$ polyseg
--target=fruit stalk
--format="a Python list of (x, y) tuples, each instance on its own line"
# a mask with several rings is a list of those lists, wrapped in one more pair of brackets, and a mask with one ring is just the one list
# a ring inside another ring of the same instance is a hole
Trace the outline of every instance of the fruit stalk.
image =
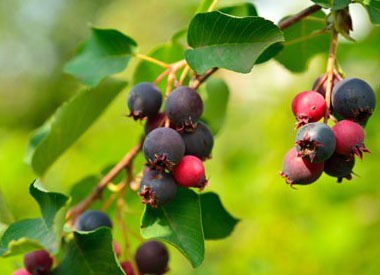
[(329, 118), (331, 106), (331, 98), (333, 83), (335, 69), (336, 49), (338, 37), (338, 34), (334, 28), (333, 32), (332, 37), (329, 54), (327, 68), (326, 75), (327, 73), (327, 82), (326, 95), (325, 97), (327, 106), (325, 115), (324, 119), (324, 123), (327, 123)]

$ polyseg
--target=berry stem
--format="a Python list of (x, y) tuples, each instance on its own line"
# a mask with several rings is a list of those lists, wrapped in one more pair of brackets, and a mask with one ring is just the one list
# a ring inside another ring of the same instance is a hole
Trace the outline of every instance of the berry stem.
[(137, 54), (139, 53), (135, 54), (135, 58), (136, 57), (140, 59), (157, 65), (164, 68), (169, 68), (170, 66), (171, 65), (159, 60), (152, 57), (141, 54)]
[(328, 124), (327, 123), (330, 115), (331, 103), (331, 97), (333, 84), (335, 69), (336, 49), (338, 37), (338, 32), (334, 29), (333, 31), (328, 60), (327, 69), (326, 73), (328, 77), (327, 78), (326, 96), (325, 97), (327, 106), (325, 115), (324, 119), (324, 123)]
[(188, 65), (186, 65), (180, 77), (180, 79), (178, 84), (181, 86), (186, 78), (186, 77), (190, 70), (190, 66)]

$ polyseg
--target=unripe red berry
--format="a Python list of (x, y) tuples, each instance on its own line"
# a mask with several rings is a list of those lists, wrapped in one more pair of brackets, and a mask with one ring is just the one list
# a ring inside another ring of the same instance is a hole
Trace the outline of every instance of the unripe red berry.
[(181, 160), (179, 164), (175, 167), (173, 171), (173, 175), (175, 179), (178, 184), (184, 187), (197, 187), (201, 190), (204, 188), (208, 181), (205, 178), (205, 171), (203, 163), (200, 159), (194, 156), (186, 155)]
[(115, 254), (117, 257), (118, 258), (120, 257), (121, 253), (121, 246), (117, 241), (113, 241), (113, 247)]
[(316, 122), (320, 120), (324, 115), (326, 111), (326, 104), (325, 100), (322, 95), (316, 92), (312, 91), (306, 91), (298, 94), (294, 99), (292, 103), (292, 110), (297, 120), (297, 128), (305, 124), (312, 122)]
[(134, 271), (133, 266), (131, 262), (122, 262), (121, 265), (122, 268), (126, 274), (127, 275), (134, 275)]
[(16, 270), (12, 275), (33, 275), (27, 271), (28, 270), (22, 269), (18, 269), (20, 270)]
[(369, 150), (365, 147), (364, 142), (365, 134), (363, 128), (357, 123), (347, 120), (342, 120), (335, 124), (332, 128), (335, 136), (336, 142), (336, 147), (335, 152), (342, 155), (348, 155), (352, 157), (356, 154), (361, 159), (363, 155), (362, 152), (369, 152)]
[(36, 275), (44, 275), (48, 274), (51, 268), (53, 263), (53, 259), (52, 259), (47, 251), (43, 250), (39, 250), (26, 254), (24, 257), (24, 265), (25, 267), (31, 274)]

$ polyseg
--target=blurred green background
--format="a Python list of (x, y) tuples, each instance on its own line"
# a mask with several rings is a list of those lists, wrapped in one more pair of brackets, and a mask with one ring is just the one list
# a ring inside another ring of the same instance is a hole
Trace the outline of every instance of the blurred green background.
[[(294, 120), (290, 108), (292, 98), (300, 91), (311, 89), (312, 83), (326, 68), (326, 54), (312, 58), (306, 73), (292, 74), (274, 60), (259, 66), (246, 75), (222, 71), (216, 75), (227, 80), (231, 94), (225, 126), (217, 136), (212, 160), (206, 162), (207, 173), (211, 180), (208, 189), (218, 193), (227, 209), (235, 216), (242, 219), (231, 236), (225, 240), (207, 242), (205, 260), (202, 266), (194, 270), (183, 256), (171, 247), (170, 274), (380, 274), (380, 160), (379, 156), (380, 126), (380, 109), (376, 110), (366, 129), (366, 145), (373, 152), (365, 156), (363, 162), (357, 161), (355, 172), (359, 175), (350, 182), (336, 183), (334, 179), (324, 176), (316, 183), (294, 191), (276, 173), (281, 169), (283, 156), (291, 147), (295, 139)], [(63, 64), (73, 56), (78, 43), (88, 35), (88, 25), (116, 28), (136, 39), (139, 44), (141, 53), (146, 53), (158, 44), (167, 41), (173, 33), (187, 25), (200, 0), (27, 0), (1, 0), (0, 5), (0, 189), (7, 207), (15, 220), (39, 216), (39, 209), (28, 192), (28, 187), (34, 178), (33, 172), (23, 161), (27, 144), (33, 130), (44, 122), (60, 104), (72, 96), (80, 86), (79, 82), (62, 72)], [(142, 132), (142, 124), (126, 118), (126, 88), (104, 114), (54, 165), (42, 180), (49, 190), (69, 192), (72, 185), (87, 175), (97, 175), (105, 166), (117, 162), (135, 143)], [(380, 95), (380, 29), (371, 27), (366, 12), (358, 5), (352, 5), (356, 44), (341, 39), (338, 49), (338, 58), (347, 76), (364, 78)], [(282, 1), (272, 0), (256, 0), (255, 4), (260, 15), (274, 21), (308, 6), (312, 2), (305, 0)], [(140, 212), (142, 208), (135, 197), (129, 205), (130, 209), (125, 214), (125, 219), (134, 231), (138, 232)], [(22, 257), (0, 259), (0, 274), (9, 274), (21, 265)], [(129, 80), (138, 61), (134, 60), (125, 72), (117, 76)], [(242, 1), (219, 0), (221, 6)], [(0, 224), (2, 231), (6, 225)], [(136, 161), (142, 163), (142, 157)]]

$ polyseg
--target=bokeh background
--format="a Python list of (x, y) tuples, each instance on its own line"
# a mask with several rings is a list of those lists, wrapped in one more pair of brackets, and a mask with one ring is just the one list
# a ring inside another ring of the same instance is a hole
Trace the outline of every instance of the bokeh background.
[[(324, 71), (326, 64), (326, 53), (312, 58), (306, 73), (292, 74), (274, 60), (255, 67), (251, 73), (244, 75), (223, 71), (216, 75), (225, 79), (231, 91), (228, 113), (224, 127), (217, 137), (212, 159), (206, 163), (210, 184), (209, 189), (219, 194), (225, 206), (234, 216), (242, 219), (231, 236), (225, 240), (207, 242), (205, 261), (201, 267), (194, 269), (178, 251), (171, 247), (170, 274), (380, 274), (380, 147), (380, 107), (376, 110), (366, 129), (366, 145), (373, 153), (365, 155), (363, 162), (357, 160), (354, 181), (337, 184), (333, 178), (324, 175), (318, 182), (294, 191), (276, 173), (281, 169), (283, 156), (291, 147), (295, 139), (294, 120), (290, 108), (291, 100), (298, 92), (310, 89), (314, 80)], [(0, 5), (0, 174), (1, 206), (9, 209), (12, 217), (1, 217), (0, 229), (4, 230), (8, 221), (40, 216), (39, 209), (27, 190), (35, 175), (23, 161), (28, 141), (34, 129), (42, 124), (60, 104), (75, 94), (80, 86), (78, 81), (62, 72), (63, 64), (73, 56), (77, 45), (89, 34), (88, 25), (116, 28), (136, 39), (139, 44), (141, 53), (147, 53), (156, 45), (167, 41), (173, 33), (187, 25), (197, 7), (199, 0), (14, 0), (1, 0)], [(103, 115), (54, 165), (42, 180), (49, 190), (69, 193), (72, 185), (88, 175), (97, 175), (105, 166), (117, 162), (135, 143), (142, 132), (142, 125), (124, 117), (128, 87), (112, 104)], [(352, 5), (356, 43), (340, 40), (338, 58), (347, 76), (362, 78), (369, 82), (380, 97), (380, 28), (373, 28), (364, 9), (358, 5)], [(256, 0), (255, 4), (260, 15), (274, 21), (308, 6), (312, 2), (305, 0), (282, 1), (272, 0)], [(137, 232), (141, 206), (133, 198), (125, 215), (125, 220), (133, 230)], [(0, 259), (0, 274), (9, 274), (21, 265), (22, 257)], [(137, 61), (132, 61), (126, 72), (117, 75), (129, 81)], [(221, 0), (220, 6), (242, 1)]]

